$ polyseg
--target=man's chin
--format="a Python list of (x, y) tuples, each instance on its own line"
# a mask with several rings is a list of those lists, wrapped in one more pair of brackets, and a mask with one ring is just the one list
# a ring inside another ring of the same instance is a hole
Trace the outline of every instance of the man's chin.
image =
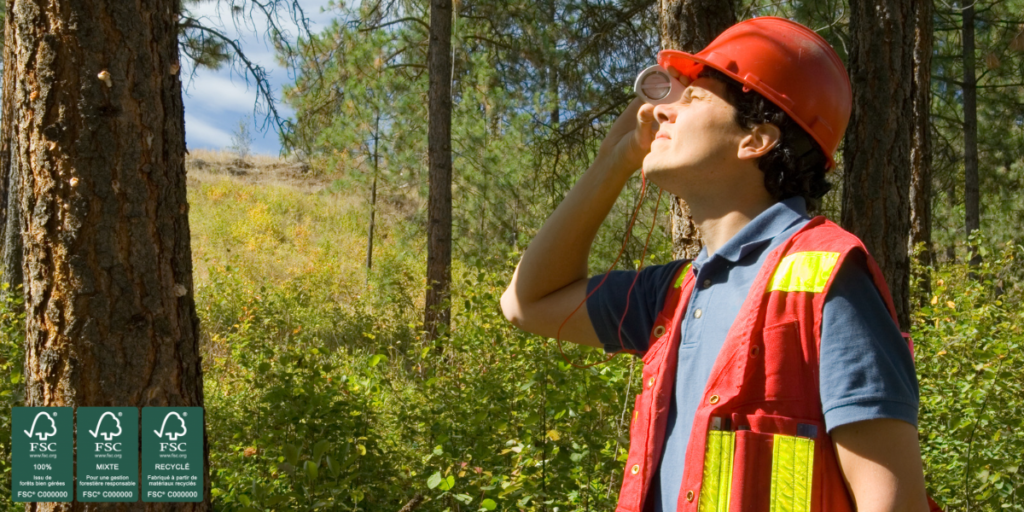
[(679, 195), (678, 189), (680, 188), (679, 177), (680, 170), (675, 168), (669, 168), (652, 163), (649, 165), (645, 162), (643, 170), (646, 178), (649, 182), (668, 192)]

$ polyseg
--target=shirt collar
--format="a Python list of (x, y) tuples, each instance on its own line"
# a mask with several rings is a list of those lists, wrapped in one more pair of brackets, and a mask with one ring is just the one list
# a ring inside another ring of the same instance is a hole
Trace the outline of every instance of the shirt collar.
[[(785, 231), (800, 221), (808, 219), (805, 199), (799, 195), (777, 202), (754, 218), (716, 251), (712, 257), (719, 257), (735, 263), (757, 248)], [(693, 262), (695, 270), (709, 259), (705, 246)]]

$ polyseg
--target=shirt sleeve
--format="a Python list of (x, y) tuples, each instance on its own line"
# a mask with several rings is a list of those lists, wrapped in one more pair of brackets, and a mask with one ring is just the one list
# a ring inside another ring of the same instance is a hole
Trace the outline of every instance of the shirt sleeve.
[(637, 271), (619, 270), (593, 276), (588, 280), (586, 307), (593, 326), (607, 353), (616, 352), (624, 348), (644, 353), (648, 347), (648, 340), (655, 320), (664, 302), (666, 293), (673, 277), (685, 260), (677, 260), (663, 265), (652, 265)]
[(919, 403), (919, 389), (913, 361), (908, 345), (891, 316), (867, 268), (863, 253), (850, 254), (841, 266), (826, 298), (822, 319), (820, 353), (820, 389), (826, 428), (830, 432), (838, 426), (865, 420), (884, 418), (900, 419), (916, 426)]

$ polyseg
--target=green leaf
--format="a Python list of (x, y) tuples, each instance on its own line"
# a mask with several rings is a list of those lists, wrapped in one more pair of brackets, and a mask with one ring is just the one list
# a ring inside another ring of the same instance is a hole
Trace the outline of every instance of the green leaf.
[(312, 461), (305, 461), (304, 467), (306, 474), (310, 480), (315, 480), (318, 476), (318, 471), (317, 464)]
[(437, 487), (442, 481), (442, 477), (440, 472), (436, 472), (428, 478), (427, 483), (429, 489), (433, 489)]
[(293, 466), (299, 466), (299, 451), (298, 447), (293, 444), (286, 443), (285, 444), (285, 460)]
[(453, 475), (447, 476), (447, 478), (440, 482), (440, 490), (445, 491), (451, 490), (454, 486), (455, 479)]
[(455, 499), (467, 505), (472, 502), (472, 496), (465, 494), (455, 494)]
[(271, 367), (271, 365), (267, 362), (263, 362), (258, 365), (257, 371), (262, 374), (267, 372)]
[(299, 454), (298, 448), (293, 445), (286, 443), (284, 447), (284, 456), (291, 466), (298, 466)]
[(329, 442), (326, 440), (321, 440), (314, 445), (313, 452), (313, 460), (318, 462), (323, 454), (329, 447)]
[(327, 455), (325, 458), (326, 465), (329, 473), (332, 478), (337, 478), (339, 472), (339, 468), (337, 463), (331, 455)]
[(483, 500), (481, 503), (481, 507), (489, 511), (494, 510), (498, 507), (497, 506), (496, 502), (493, 500), (488, 498), (488, 499)]
[(369, 362), (369, 366), (371, 367), (375, 367), (381, 361), (382, 357), (382, 356), (378, 354), (374, 354), (370, 359)]

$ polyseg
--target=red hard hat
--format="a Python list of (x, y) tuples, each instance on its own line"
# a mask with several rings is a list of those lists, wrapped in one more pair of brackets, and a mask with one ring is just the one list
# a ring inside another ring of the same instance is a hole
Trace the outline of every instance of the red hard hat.
[(812, 30), (798, 23), (778, 17), (758, 17), (738, 23), (727, 29), (696, 55), (676, 50), (664, 50), (658, 53), (658, 64), (666, 68), (673, 68), (692, 79), (707, 65), (722, 72), (763, 96), (781, 108), (817, 141), (826, 154), (829, 170), (835, 166), (833, 156), (844, 134), (851, 113), (852, 93), (849, 77), (838, 55), (826, 41)]

